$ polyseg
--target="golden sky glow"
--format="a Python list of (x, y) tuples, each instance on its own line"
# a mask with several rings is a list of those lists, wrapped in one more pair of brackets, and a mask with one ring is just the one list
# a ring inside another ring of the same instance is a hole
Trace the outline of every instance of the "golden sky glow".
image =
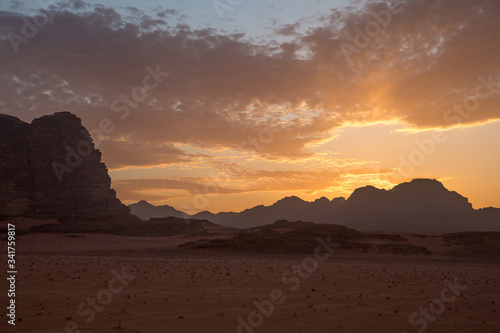
[[(68, 110), (80, 116), (102, 152), (119, 197), (125, 204), (145, 200), (155, 204), (166, 204), (189, 211), (238, 211), (260, 204), (270, 204), (284, 196), (295, 195), (307, 200), (348, 196), (355, 188), (369, 184), (386, 188), (411, 179), (424, 177), (442, 180), (446, 187), (468, 197), (475, 208), (500, 205), (500, 38), (500, 3), (496, 0), (405, 0), (391, 15), (391, 20), (362, 47), (355, 46), (356, 30), (376, 21), (372, 13), (388, 13), (387, 4), (371, 1), (361, 7), (333, 7), (331, 11), (301, 19), (290, 13), (276, 20), (260, 40), (255, 39), (256, 32), (197, 27), (178, 10), (145, 14), (143, 7), (136, 10), (90, 5), (68, 5), (29, 42), (20, 44), (18, 53), (12, 52), (12, 41), (7, 38), (0, 39), (0, 112), (15, 115), (26, 121), (47, 113)], [(11, 8), (1, 13), (0, 26), (3, 31), (21, 31), (20, 13)], [(356, 48), (356, 52), (346, 54), (346, 44)]]

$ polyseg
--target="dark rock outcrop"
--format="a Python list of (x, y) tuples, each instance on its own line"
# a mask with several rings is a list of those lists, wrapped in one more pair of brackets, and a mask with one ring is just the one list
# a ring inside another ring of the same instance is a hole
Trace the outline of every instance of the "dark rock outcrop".
[(363, 234), (357, 231), (344, 226), (334, 225), (324, 225), (301, 221), (289, 222), (285, 220), (280, 220), (273, 224), (249, 229), (240, 232), (232, 238), (227, 239), (201, 240), (185, 243), (179, 246), (182, 248), (195, 249), (223, 249), (241, 252), (282, 253), (314, 253), (314, 251), (319, 244), (318, 238), (321, 238), (324, 242), (331, 243), (332, 249), (342, 246), (347, 243), (364, 238)]
[(120, 202), (111, 186), (111, 180), (108, 175), (106, 166), (101, 161), (101, 152), (95, 149), (88, 131), (83, 127), (79, 118), (68, 112), (60, 112), (33, 120), (31, 125), (11, 116), (0, 114), (0, 217), (6, 218), (20, 216), (43, 218), (95, 216), (129, 214), (129, 209)]
[(369, 252), (385, 254), (406, 255), (428, 255), (432, 254), (426, 247), (407, 243), (409, 240), (399, 235), (389, 234), (367, 234), (339, 225), (318, 224), (300, 221), (290, 222), (286, 220), (279, 220), (272, 224), (257, 227), (241, 231), (232, 238), (218, 239), (203, 239), (182, 244), (180, 248), (197, 249), (213, 249), (246, 252), (277, 253), (292, 253), (311, 254), (317, 247), (320, 239), (331, 245), (333, 251), (343, 253), (349, 252), (360, 253)]

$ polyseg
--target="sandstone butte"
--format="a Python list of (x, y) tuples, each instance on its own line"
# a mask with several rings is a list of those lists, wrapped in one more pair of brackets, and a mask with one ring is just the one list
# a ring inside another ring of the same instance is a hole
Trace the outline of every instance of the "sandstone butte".
[(82, 126), (81, 119), (69, 112), (60, 112), (35, 119), (30, 124), (12, 116), (0, 114), (0, 218), (18, 217), (19, 216), (41, 218), (82, 217), (129, 214), (129, 208), (122, 204), (111, 187), (111, 182), (106, 165), (101, 162), (101, 152), (95, 148), (88, 131)]

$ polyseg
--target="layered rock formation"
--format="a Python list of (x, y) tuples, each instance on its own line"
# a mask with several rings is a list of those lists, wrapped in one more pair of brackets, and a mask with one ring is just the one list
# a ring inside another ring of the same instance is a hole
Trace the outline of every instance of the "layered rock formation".
[(33, 120), (31, 125), (11, 116), (0, 114), (0, 217), (26, 216), (40, 218), (50, 218), (129, 214), (129, 209), (120, 202), (111, 186), (111, 180), (108, 175), (106, 166), (101, 161), (101, 152), (95, 149), (88, 131), (83, 127), (79, 118), (68, 112), (61, 112)]

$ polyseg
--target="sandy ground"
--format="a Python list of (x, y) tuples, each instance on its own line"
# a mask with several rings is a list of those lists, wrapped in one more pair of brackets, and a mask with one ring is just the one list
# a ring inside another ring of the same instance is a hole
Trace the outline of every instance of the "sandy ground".
[[(200, 332), (319, 332), (500, 332), (500, 261), (449, 260), (438, 257), (411, 257), (367, 254), (351, 255), (334, 251), (325, 262), (315, 262), (304, 255), (237, 254), (226, 252), (175, 249), (177, 244), (186, 240), (178, 237), (146, 238), (94, 235), (24, 235), (18, 243), (16, 297), (18, 320), (15, 327), (7, 324), (6, 309), (0, 315), (0, 332)], [(3, 295), (8, 287), (3, 277), (0, 286)], [(422, 310), (428, 313), (414, 315), (412, 324), (408, 321), (411, 315)], [(3, 241), (0, 245), (1, 253), (7, 253)], [(95, 309), (87, 302), (97, 299)], [(456, 286), (451, 291), (445, 280)], [(442, 294), (449, 303), (440, 302)], [(2, 308), (8, 301), (2, 296)]]

